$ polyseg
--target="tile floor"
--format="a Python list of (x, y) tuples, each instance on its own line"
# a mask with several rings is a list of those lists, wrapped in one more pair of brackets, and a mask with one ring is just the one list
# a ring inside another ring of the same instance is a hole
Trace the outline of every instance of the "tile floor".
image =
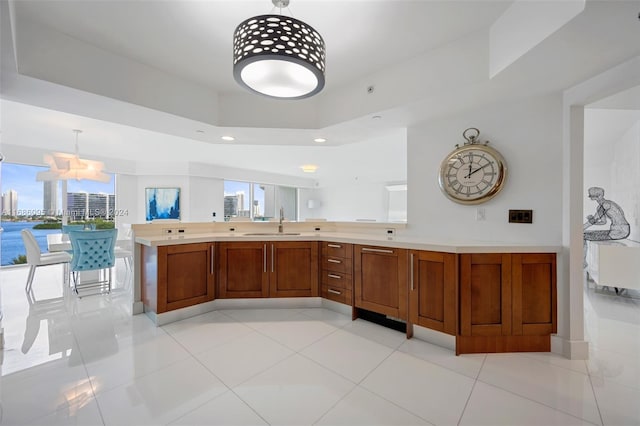
[[(27, 268), (5, 268), (1, 270), (5, 341), (0, 382), (0, 424), (119, 425), (256, 425), (265, 424), (378, 425), (640, 425), (640, 300), (585, 288), (586, 326), (591, 349), (590, 361), (574, 361), (550, 354), (532, 353), (455, 356), (451, 351), (416, 339), (406, 340), (404, 334), (324, 309), (256, 309), (216, 311), (158, 328), (144, 315), (131, 316), (131, 298), (128, 286), (120, 286), (110, 295), (81, 298), (62, 292), (61, 268), (54, 266), (37, 270), (31, 304), (24, 292)], [(116, 274), (122, 282), (123, 270)]]

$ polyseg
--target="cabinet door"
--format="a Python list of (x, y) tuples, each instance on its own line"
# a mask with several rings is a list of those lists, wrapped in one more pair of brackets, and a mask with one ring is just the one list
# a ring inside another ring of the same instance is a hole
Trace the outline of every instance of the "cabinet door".
[(555, 254), (512, 254), (512, 305), (513, 335), (548, 335), (557, 331), (556, 260)]
[(363, 246), (356, 245), (354, 249), (354, 266), (355, 306), (361, 308), (407, 321), (407, 283), (408, 279), (407, 250), (403, 249)]
[(512, 330), (511, 319), (511, 254), (461, 254), (460, 259), (460, 333), (464, 336), (491, 336), (510, 335)]
[(453, 335), (457, 333), (457, 258), (456, 254), (424, 251), (411, 251), (410, 256), (410, 272), (409, 317), (411, 323)]
[(158, 247), (158, 276), (157, 313), (164, 312), (214, 300), (215, 279), (215, 260), (215, 243), (200, 243)]
[(267, 267), (268, 243), (258, 242), (226, 242), (218, 244), (219, 260), (219, 288), (218, 297), (223, 298), (238, 298), (269, 297), (269, 275)]
[(319, 293), (318, 288), (318, 242), (270, 242), (270, 275), (269, 280), (270, 290), (269, 297), (317, 297)]

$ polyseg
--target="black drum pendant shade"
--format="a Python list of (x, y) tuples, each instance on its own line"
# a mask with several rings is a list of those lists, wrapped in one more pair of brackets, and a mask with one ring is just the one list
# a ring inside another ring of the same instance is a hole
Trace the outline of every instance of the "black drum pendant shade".
[(320, 92), (325, 85), (325, 44), (320, 34), (310, 26), (296, 18), (279, 15), (260, 15), (248, 19), (239, 24), (234, 32), (233, 47), (233, 71), (235, 80), (241, 85), (254, 92), (274, 98), (287, 99), (300, 99), (310, 97)]

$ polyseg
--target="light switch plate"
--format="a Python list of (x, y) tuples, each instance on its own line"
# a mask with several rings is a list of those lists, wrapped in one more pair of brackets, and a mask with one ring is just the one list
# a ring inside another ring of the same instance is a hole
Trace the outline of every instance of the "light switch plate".
[(533, 221), (533, 214), (532, 210), (509, 210), (509, 214), (508, 219), (509, 223), (524, 223), (531, 224)]

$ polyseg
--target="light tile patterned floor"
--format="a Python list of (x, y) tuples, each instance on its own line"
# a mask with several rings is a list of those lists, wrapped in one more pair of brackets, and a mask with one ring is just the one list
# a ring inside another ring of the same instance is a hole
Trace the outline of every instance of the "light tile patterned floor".
[[(5, 268), (1, 270), (5, 339), (0, 383), (2, 424), (153, 425), (261, 425), (265, 424), (372, 425), (572, 425), (576, 424), (640, 425), (640, 301), (588, 287), (585, 293), (586, 324), (592, 357), (587, 361), (573, 361), (552, 354), (530, 353), (455, 356), (451, 351), (416, 339), (406, 340), (404, 334), (324, 309), (238, 309), (213, 312), (156, 328), (145, 315), (131, 316), (131, 288), (120, 283), (111, 295), (80, 298), (62, 292), (62, 270), (56, 266), (38, 269), (34, 285), (35, 302), (30, 304), (23, 290), (28, 268)], [(117, 270), (119, 279), (124, 278), (123, 270)]]

